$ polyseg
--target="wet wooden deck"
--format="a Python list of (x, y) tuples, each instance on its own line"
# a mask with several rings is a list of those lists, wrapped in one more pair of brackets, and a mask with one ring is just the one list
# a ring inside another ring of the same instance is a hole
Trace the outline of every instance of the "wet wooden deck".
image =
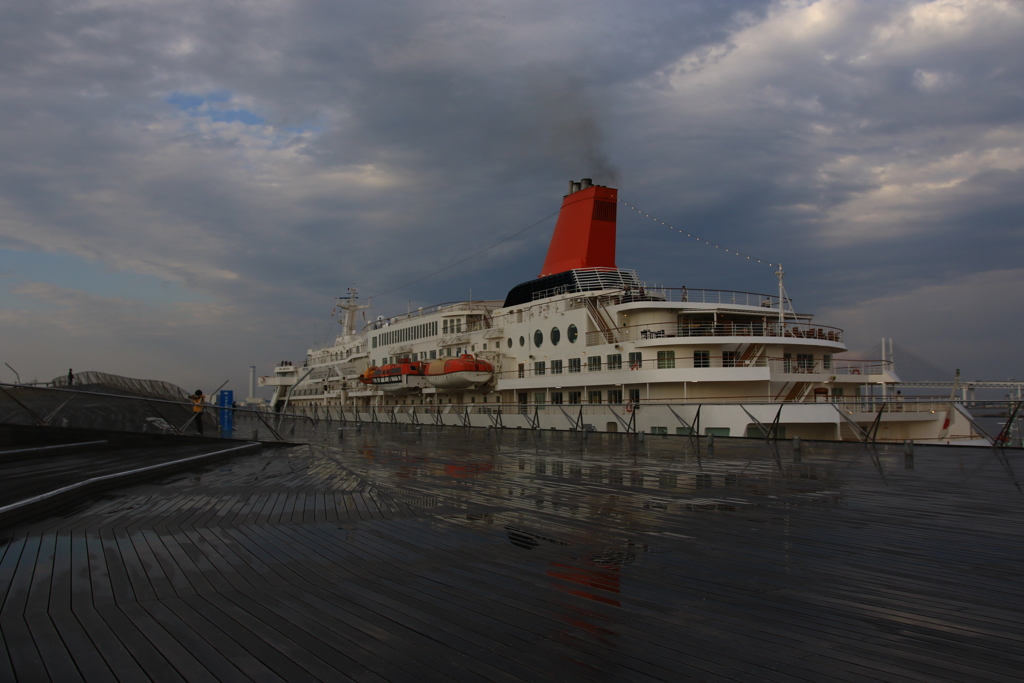
[(798, 459), (786, 443), (777, 452), (751, 442), (718, 442), (714, 456), (696, 454), (687, 439), (649, 437), (641, 444), (610, 435), (585, 441), (568, 434), (396, 429), (349, 431), (342, 442), (330, 430), (322, 443), (247, 456), (198, 472), (124, 489), (67, 514), (6, 530), (0, 546), (0, 681), (475, 680), (1019, 681), (1024, 670), (1024, 583), (1024, 497), (1014, 481), (1024, 467), (1020, 451), (920, 447), (910, 463), (900, 451), (873, 453), (860, 446), (807, 444)]

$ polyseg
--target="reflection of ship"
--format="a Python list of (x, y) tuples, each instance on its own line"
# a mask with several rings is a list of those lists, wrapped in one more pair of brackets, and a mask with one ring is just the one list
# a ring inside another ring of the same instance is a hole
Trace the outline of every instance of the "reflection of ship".
[[(354, 289), (337, 303), (344, 312), (343, 331), (330, 346), (310, 350), (303, 364), (282, 364), (260, 384), (275, 387), (275, 408), (345, 411), (346, 419), (372, 420), (387, 412), (394, 420), (445, 424), (686, 434), (892, 440), (938, 438), (947, 409), (946, 403), (883, 402), (873, 392), (897, 381), (891, 362), (839, 359), (846, 349), (843, 330), (814, 323), (812, 315), (795, 312), (782, 286), (781, 268), (777, 294), (645, 286), (634, 272), (615, 265), (617, 190), (584, 180), (570, 185), (539, 277), (511, 288), (504, 301), (460, 301), (370, 321), (359, 328), (356, 315), (369, 306), (358, 303)], [(947, 439), (972, 436), (966, 413), (953, 410)]]

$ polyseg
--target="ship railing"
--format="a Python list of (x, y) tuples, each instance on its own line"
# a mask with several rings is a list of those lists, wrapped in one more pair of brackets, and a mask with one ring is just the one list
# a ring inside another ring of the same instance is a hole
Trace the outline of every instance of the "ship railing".
[(65, 377), (62, 386), (34, 386), (0, 383), (0, 424), (15, 425), (21, 424), (38, 426), (184, 436), (198, 435), (197, 419), (203, 422), (203, 436), (227, 439), (296, 442), (315, 427), (319, 419), (314, 410), (305, 408), (291, 409), (286, 413), (276, 413), (235, 403), (223, 407), (216, 405), (214, 396), (207, 397), (200, 414), (195, 412), (196, 405), (184, 395), (177, 399), (163, 398), (152, 387), (166, 383), (148, 380), (122, 381), (132, 379), (97, 373), (82, 372), (76, 375), (70, 388)]
[[(537, 401), (532, 393), (527, 403), (513, 401), (463, 404), (420, 404), (376, 406), (376, 411), (382, 415), (396, 413), (426, 415), (460, 413), (468, 412), (475, 415), (517, 414), (539, 412), (543, 414), (559, 414), (561, 409), (582, 410), (584, 415), (606, 414), (609, 408), (634, 411), (657, 406), (734, 405), (773, 405), (781, 403), (806, 403), (815, 401), (788, 401), (765, 395), (681, 397), (630, 400), (626, 397), (610, 401), (605, 390), (600, 401), (592, 400), (586, 392), (576, 399), (569, 399), (564, 393), (561, 401), (555, 401), (547, 394), (544, 401)], [(933, 397), (908, 397), (904, 400), (891, 397), (852, 397), (830, 396), (816, 401), (834, 404), (847, 414), (862, 413), (877, 413), (884, 403), (888, 412), (902, 412), (935, 414), (945, 411), (951, 403), (947, 400), (938, 401)], [(346, 412), (353, 412), (351, 407), (346, 407)], [(335, 406), (331, 414), (338, 414)], [(361, 411), (366, 412), (369, 408), (363, 407)], [(964, 403), (958, 400), (953, 403)]]
[(673, 338), (734, 337), (785, 338), (819, 340), (842, 344), (844, 335), (842, 329), (833, 327), (790, 322), (782, 323), (766, 321), (745, 321), (741, 322), (710, 322), (652, 323), (612, 328), (610, 333), (614, 336), (615, 342), (609, 342), (604, 331), (587, 332), (586, 337), (586, 346), (605, 345), (611, 343), (631, 342)]
[(831, 359), (827, 361), (820, 359), (816, 360), (810, 355), (797, 354), (790, 358), (775, 358), (769, 359), (768, 364), (773, 374), (824, 374), (836, 376), (876, 375), (893, 371), (893, 362), (886, 360), (877, 360)]
[(789, 358), (768, 358), (764, 357), (744, 358), (739, 351), (720, 355), (678, 355), (668, 352), (655, 358), (630, 359), (619, 354), (581, 358), (579, 366), (563, 361), (561, 365), (553, 365), (551, 361), (535, 361), (532, 365), (523, 364), (521, 368), (500, 371), (495, 374), (502, 380), (524, 379), (544, 376), (567, 377), (598, 372), (626, 372), (651, 369), (664, 370), (712, 368), (769, 368), (772, 374), (848, 376), (871, 376), (893, 371), (893, 362), (888, 360), (828, 359), (807, 354), (796, 354)]
[(500, 307), (503, 301), (482, 300), (484, 301), (464, 301), (443, 303), (419, 309), (411, 312), (368, 321), (364, 326), (364, 330), (373, 330), (382, 329), (402, 323), (412, 319), (434, 314), (442, 311), (456, 313), (468, 312), (481, 313), (487, 315), (495, 308)]
[[(673, 288), (656, 286), (635, 285), (624, 287), (612, 294), (605, 295), (609, 300), (606, 305), (616, 305), (637, 302), (662, 302), (728, 305), (763, 308), (769, 310), (773, 309), (777, 312), (779, 308), (779, 297), (775, 295), (727, 290)], [(785, 302), (787, 311), (792, 311), (792, 301), (786, 297)], [(544, 297), (560, 293), (551, 289), (550, 293), (541, 293)]]

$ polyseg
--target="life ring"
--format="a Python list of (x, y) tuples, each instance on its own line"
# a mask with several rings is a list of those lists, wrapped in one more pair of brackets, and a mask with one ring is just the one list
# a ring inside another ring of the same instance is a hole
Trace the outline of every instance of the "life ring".
[(627, 403), (627, 404), (625, 408), (626, 412), (629, 413), (633, 412), (633, 406), (631, 403)]
[(857, 374), (857, 375), (861, 374), (861, 373), (860, 369), (855, 368), (851, 370), (851, 374)]

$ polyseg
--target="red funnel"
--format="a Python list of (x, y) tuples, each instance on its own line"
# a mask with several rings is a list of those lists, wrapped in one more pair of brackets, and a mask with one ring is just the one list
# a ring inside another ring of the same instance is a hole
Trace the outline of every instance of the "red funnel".
[(540, 277), (556, 274), (574, 269), (598, 267), (615, 268), (617, 189), (594, 185), (565, 196)]

